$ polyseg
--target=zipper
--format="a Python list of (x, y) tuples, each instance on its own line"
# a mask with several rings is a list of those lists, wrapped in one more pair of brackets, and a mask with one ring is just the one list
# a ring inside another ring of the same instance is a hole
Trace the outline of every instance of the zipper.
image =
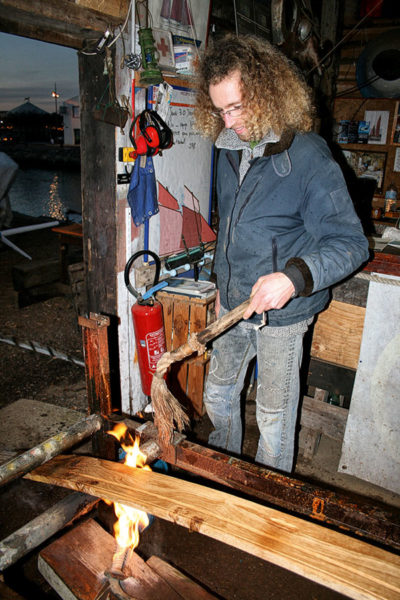
[[(239, 151), (239, 168), (233, 158), (231, 152), (227, 153), (228, 160), (237, 177), (238, 185), (235, 195), (235, 199), (232, 207), (231, 214), (229, 218), (229, 224), (227, 230), (226, 259), (228, 267), (228, 274), (226, 288), (226, 294), (228, 309), (231, 310), (229, 299), (229, 285), (231, 277), (231, 266), (228, 257), (228, 251), (231, 240), (233, 241), (232, 221), (232, 217), (236, 204), (240, 188), (248, 174), (252, 166), (251, 163), (240, 185), (240, 174), (239, 170), (242, 151)], [(258, 184), (257, 180), (252, 189), (247, 196), (241, 208), (235, 221), (235, 227), (238, 222), (244, 209), (250, 200), (252, 193)], [(253, 158), (253, 149), (251, 155)]]
[(278, 271), (278, 249), (276, 237), (272, 237), (272, 268), (274, 274)]

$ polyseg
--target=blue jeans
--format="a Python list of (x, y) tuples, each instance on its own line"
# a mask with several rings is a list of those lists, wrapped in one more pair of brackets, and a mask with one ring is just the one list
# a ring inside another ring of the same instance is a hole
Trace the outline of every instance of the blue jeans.
[(300, 377), (299, 373), (303, 354), (303, 337), (313, 319), (309, 319), (292, 325), (281, 327), (271, 327), (267, 325), (257, 330), (253, 324), (242, 321), (214, 340), (209, 372), (206, 384), (204, 402), (209, 417), (215, 428), (209, 437), (209, 444), (237, 454), (241, 453), (243, 434), (240, 397), (249, 363), (256, 355), (258, 366), (256, 415), (260, 436), (255, 461), (281, 471), (290, 472), (293, 466), (295, 434), (299, 399)]

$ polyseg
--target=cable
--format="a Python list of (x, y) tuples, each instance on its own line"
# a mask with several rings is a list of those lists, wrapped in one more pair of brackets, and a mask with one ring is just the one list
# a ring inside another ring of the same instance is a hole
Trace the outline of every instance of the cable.
[(91, 56), (95, 56), (99, 54), (104, 48), (108, 48), (112, 47), (122, 34), (124, 31), (127, 25), (130, 13), (132, 8), (133, 0), (131, 0), (128, 9), (126, 17), (124, 22), (120, 29), (119, 33), (107, 44), (108, 37), (112, 36), (111, 31), (111, 27), (106, 29), (102, 37), (98, 40), (94, 41), (97, 51), (91, 52), (93, 51), (80, 50), (79, 52), (84, 55)]
[(127, 25), (130, 14), (132, 8), (133, 0), (131, 0), (125, 20), (121, 28), (119, 33), (110, 43), (107, 47), (109, 48), (113, 45), (114, 45), (117, 40), (121, 36)]
[(56, 350), (49, 346), (44, 346), (34, 341), (21, 341), (12, 336), (10, 337), (0, 334), (0, 342), (2, 342), (25, 350), (29, 350), (34, 352), (40, 354), (46, 355), (56, 359), (60, 359), (66, 361), (71, 362), (81, 367), (85, 367), (85, 363), (81, 358), (72, 357), (62, 352)]

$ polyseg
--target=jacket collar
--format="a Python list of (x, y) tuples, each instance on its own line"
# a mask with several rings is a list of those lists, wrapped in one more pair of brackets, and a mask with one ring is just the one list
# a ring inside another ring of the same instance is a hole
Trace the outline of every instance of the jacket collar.
[[(256, 148), (264, 147), (264, 151), (260, 152), (260, 156), (268, 156), (281, 153), (289, 148), (291, 146), (295, 133), (291, 130), (285, 130), (279, 138), (272, 130), (257, 144)], [(231, 150), (242, 150), (250, 148), (250, 143), (246, 141), (241, 140), (233, 130), (225, 128), (220, 133), (215, 143), (216, 147)]]

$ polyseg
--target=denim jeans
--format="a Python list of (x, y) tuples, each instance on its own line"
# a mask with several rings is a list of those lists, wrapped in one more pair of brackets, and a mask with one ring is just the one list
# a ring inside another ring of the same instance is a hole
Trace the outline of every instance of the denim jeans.
[(258, 369), (256, 408), (256, 417), (260, 435), (255, 462), (289, 473), (293, 466), (295, 434), (299, 397), (300, 377), (299, 373), (303, 354), (303, 337), (313, 319), (309, 319), (292, 325), (281, 327), (271, 327), (267, 325), (258, 329), (252, 324), (242, 321), (214, 340), (209, 372), (206, 384), (204, 402), (209, 417), (215, 428), (209, 437), (209, 444), (237, 454), (241, 453), (243, 434), (240, 399), (249, 362), (257, 355)]

